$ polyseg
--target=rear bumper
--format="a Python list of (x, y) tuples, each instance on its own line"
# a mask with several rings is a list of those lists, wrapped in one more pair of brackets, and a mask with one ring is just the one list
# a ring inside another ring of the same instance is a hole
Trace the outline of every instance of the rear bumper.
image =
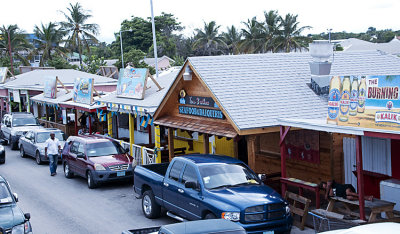
[(242, 226), (246, 231), (247, 233), (251, 233), (255, 234), (257, 233), (261, 233), (261, 234), (266, 231), (273, 231), (276, 233), (287, 232), (291, 230), (292, 226), (293, 219), (291, 215), (290, 215), (285, 218), (285, 219), (270, 221), (266, 222), (249, 224), (245, 224), (238, 222), (238, 224)]
[[(121, 171), (93, 171), (93, 176), (96, 181), (96, 182), (102, 182), (115, 181), (128, 180), (132, 180), (133, 182), (133, 169), (127, 169), (129, 170)], [(118, 175), (120, 174), (125, 174), (123, 175)]]

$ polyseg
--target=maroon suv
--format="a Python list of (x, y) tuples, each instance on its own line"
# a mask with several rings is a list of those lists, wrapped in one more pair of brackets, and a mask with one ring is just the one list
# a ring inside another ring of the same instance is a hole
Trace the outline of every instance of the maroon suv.
[(97, 135), (85, 135), (83, 136), (72, 136), (68, 138), (64, 147), (62, 155), (64, 172), (66, 178), (72, 178), (75, 174), (85, 178), (87, 178), (88, 188), (96, 188), (98, 184), (106, 181), (125, 180), (129, 180), (133, 181), (133, 172), (132, 163), (133, 159), (122, 147), (116, 140)]

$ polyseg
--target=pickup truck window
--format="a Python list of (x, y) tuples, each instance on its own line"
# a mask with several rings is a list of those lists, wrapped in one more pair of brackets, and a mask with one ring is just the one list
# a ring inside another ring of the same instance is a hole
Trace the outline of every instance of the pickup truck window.
[(184, 162), (180, 161), (175, 161), (170, 170), (169, 177), (171, 179), (177, 181), (179, 180), (179, 177), (182, 169), (184, 165)]
[(187, 165), (184, 171), (182, 179), (182, 183), (184, 183), (188, 181), (198, 182), (196, 181), (198, 181), (196, 172), (194, 167), (190, 165)]
[(240, 164), (209, 164), (205, 165), (199, 166), (200, 173), (206, 189), (214, 189), (226, 187), (231, 187), (245, 185), (249, 185), (260, 184), (258, 177), (254, 173), (244, 166)]

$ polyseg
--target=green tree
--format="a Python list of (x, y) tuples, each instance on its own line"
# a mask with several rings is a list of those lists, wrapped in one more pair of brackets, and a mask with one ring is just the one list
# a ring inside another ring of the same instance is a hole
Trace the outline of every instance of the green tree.
[(53, 67), (54, 67), (57, 69), (78, 69), (77, 65), (71, 65), (67, 60), (67, 59), (62, 57), (58, 55), (54, 55), (52, 58), (52, 60), (47, 60), (46, 62), (46, 66)]
[(57, 28), (57, 24), (51, 22), (46, 25), (41, 24), (40, 28), (35, 24), (34, 32), (37, 38), (38, 39), (34, 39), (38, 47), (34, 52), (36, 54), (43, 53), (40, 62), (40, 66), (44, 66), (45, 60), (52, 60), (52, 54), (54, 53), (61, 56), (66, 56), (66, 49), (60, 46), (60, 41), (61, 43), (64, 34)]
[(223, 36), (226, 44), (227, 44), (228, 48), (230, 54), (237, 54), (240, 52), (239, 49), (239, 44), (241, 40), (241, 33), (236, 27), (232, 25), (231, 27), (227, 27), (227, 32), (222, 33)]
[(78, 2), (74, 5), (70, 4), (70, 8), (67, 8), (68, 13), (62, 12), (66, 20), (67, 21), (60, 22), (61, 27), (66, 33), (68, 35), (66, 47), (78, 52), (80, 60), (80, 65), (81, 69), (83, 68), (82, 53), (84, 47), (90, 52), (89, 42), (97, 43), (98, 41), (95, 36), (98, 34), (98, 29), (100, 27), (96, 24), (87, 24), (86, 21), (92, 16), (85, 10), (82, 7)]
[(10, 60), (10, 70), (14, 75), (14, 68), (16, 64), (13, 63), (13, 56), (17, 57), (24, 65), (30, 65), (28, 60), (19, 53), (22, 51), (28, 51), (32, 46), (26, 39), (25, 35), (22, 30), (19, 29), (17, 25), (11, 25), (7, 26), (7, 27), (3, 25), (0, 29), (0, 50), (5, 51), (2, 53), (7, 54)]
[(218, 31), (220, 27), (218, 24), (217, 26), (215, 21), (212, 21), (208, 23), (204, 22), (204, 26), (203, 29), (195, 29), (196, 33), (195, 40), (193, 44), (193, 48), (198, 51), (199, 55), (216, 55), (221, 53), (220, 47), (221, 48), (227, 48), (227, 46), (225, 42), (223, 37), (218, 34)]
[(106, 64), (106, 62), (104, 62), (104, 58), (102, 57), (97, 57), (96, 55), (92, 55), (90, 56), (85, 58), (84, 61), (86, 65), (84, 68), (85, 71), (89, 73), (96, 74), (97, 72), (100, 68), (100, 66), (105, 66)]
[(305, 36), (300, 35), (304, 30), (312, 28), (309, 26), (305, 26), (299, 27), (299, 23), (297, 20), (298, 15), (288, 14), (284, 17), (280, 17), (281, 27), (282, 27), (281, 31), (281, 35), (279, 36), (277, 40), (278, 47), (281, 51), (288, 52), (300, 50), (304, 48), (308, 48), (308, 43), (311, 42), (311, 39)]
[(263, 46), (263, 51), (268, 51), (275, 52), (276, 50), (277, 39), (280, 33), (281, 19), (277, 11), (272, 10), (267, 12), (265, 10), (264, 14), (265, 20), (262, 30), (264, 32), (262, 33), (265, 37), (264, 43)]
[(248, 19), (247, 22), (241, 22), (244, 24), (245, 28), (242, 29), (243, 40), (240, 43), (240, 50), (245, 53), (254, 53), (263, 52), (263, 47), (266, 37), (261, 24), (257, 21), (256, 17), (251, 18), (253, 19)]

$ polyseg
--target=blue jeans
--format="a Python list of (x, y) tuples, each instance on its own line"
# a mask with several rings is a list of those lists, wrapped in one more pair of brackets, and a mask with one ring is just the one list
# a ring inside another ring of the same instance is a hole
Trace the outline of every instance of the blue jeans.
[(58, 158), (58, 154), (48, 154), (49, 162), (50, 171), (51, 173), (55, 173), (57, 169)]

